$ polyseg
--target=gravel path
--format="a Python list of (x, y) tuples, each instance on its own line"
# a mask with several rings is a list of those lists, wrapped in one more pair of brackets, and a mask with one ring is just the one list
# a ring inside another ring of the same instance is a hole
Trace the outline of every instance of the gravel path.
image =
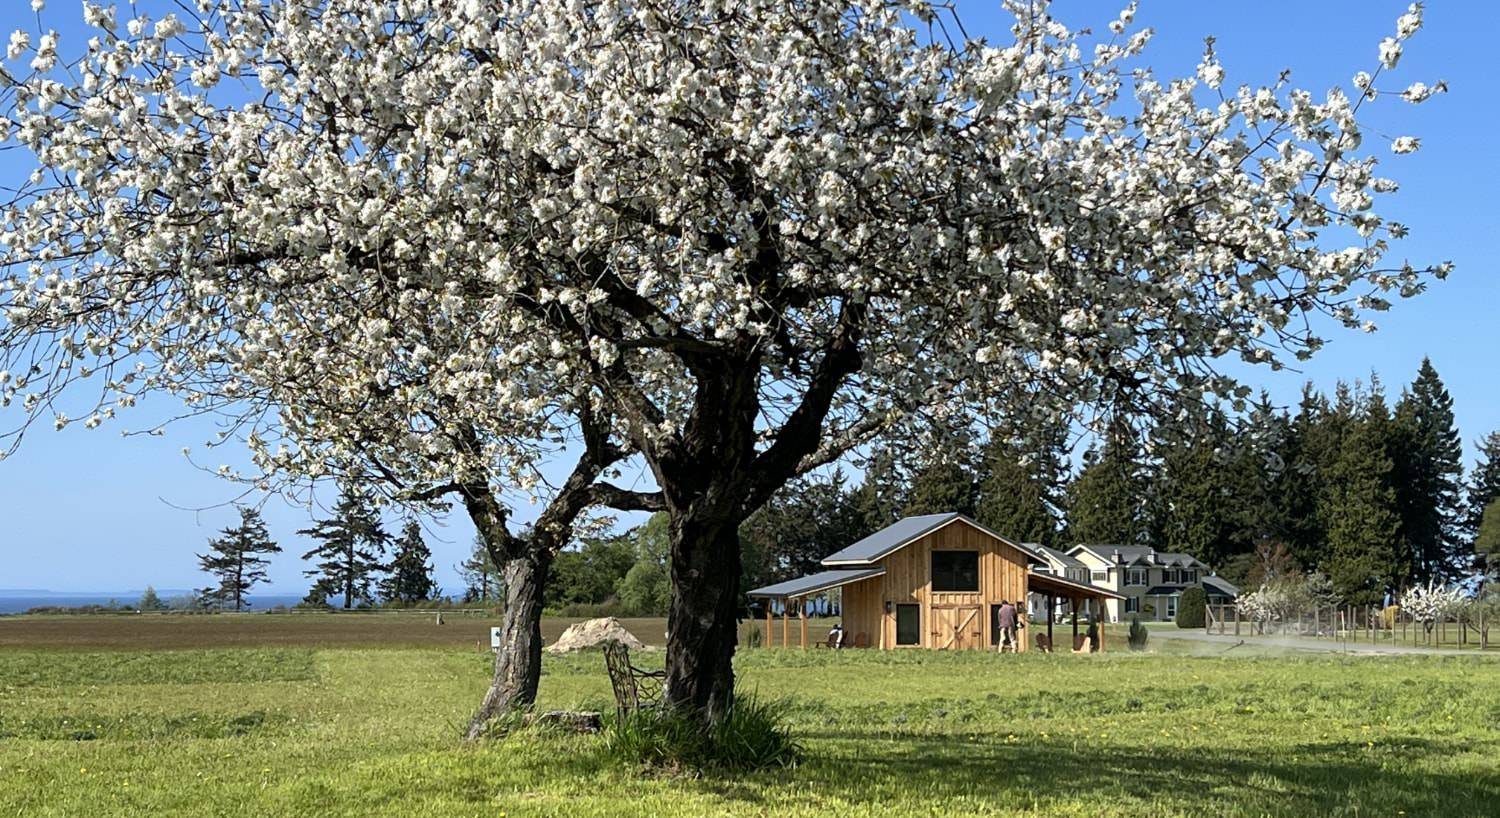
[(1413, 655), (1479, 655), (1477, 650), (1397, 645), (1372, 644), (1368, 642), (1343, 642), (1326, 639), (1314, 639), (1291, 636), (1260, 636), (1208, 633), (1202, 630), (1164, 629), (1151, 629), (1150, 638), (1179, 639), (1203, 643), (1223, 645), (1227, 648), (1243, 640), (1246, 646), (1275, 647), (1291, 649), (1321, 651), (1333, 653), (1354, 653), (1384, 655), (1408, 654)]

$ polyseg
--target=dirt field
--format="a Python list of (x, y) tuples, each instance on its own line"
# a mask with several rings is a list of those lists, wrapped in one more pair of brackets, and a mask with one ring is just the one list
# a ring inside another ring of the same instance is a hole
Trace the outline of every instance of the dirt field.
[[(500, 624), (498, 617), (444, 614), (445, 625), (436, 625), (434, 612), (394, 612), (386, 613), (205, 614), (193, 615), (166, 614), (0, 617), (0, 648), (52, 649), (63, 648), (154, 650), (215, 648), (243, 646), (354, 647), (405, 646), (459, 646), (488, 649), (490, 627)], [(620, 620), (628, 630), (648, 646), (663, 646), (666, 628), (665, 618), (628, 618)], [(543, 640), (550, 645), (564, 629), (581, 619), (548, 617), (543, 620)], [(814, 620), (809, 623), (809, 641), (825, 638), (830, 620)], [(741, 643), (747, 642), (749, 623), (742, 626)], [(794, 644), (798, 637), (795, 621), (789, 631)]]

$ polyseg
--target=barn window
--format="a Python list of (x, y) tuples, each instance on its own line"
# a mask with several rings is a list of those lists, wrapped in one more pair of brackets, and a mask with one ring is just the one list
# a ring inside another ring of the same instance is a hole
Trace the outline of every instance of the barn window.
[(920, 606), (916, 604), (897, 604), (896, 609), (896, 645), (920, 645)]
[(979, 590), (978, 551), (956, 551), (934, 550), (931, 557), (932, 577), (932, 591), (937, 592), (975, 592)]

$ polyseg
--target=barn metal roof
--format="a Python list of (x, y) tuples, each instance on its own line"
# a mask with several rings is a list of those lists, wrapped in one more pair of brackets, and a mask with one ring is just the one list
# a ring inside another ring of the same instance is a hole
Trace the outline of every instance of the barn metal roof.
[(1206, 592), (1216, 592), (1222, 595), (1233, 598), (1237, 598), (1240, 592), (1237, 587), (1225, 580), (1217, 576), (1210, 575), (1202, 578), (1202, 582)]
[(945, 525), (960, 520), (1020, 550), (1037, 562), (1043, 562), (1042, 558), (1032, 549), (1011, 540), (979, 524), (959, 512), (943, 513), (906, 517), (825, 558), (821, 563), (826, 566), (847, 566), (870, 565), (919, 538)]
[(748, 596), (757, 597), (797, 597), (828, 590), (861, 580), (882, 575), (886, 572), (883, 567), (829, 570), (759, 588), (748, 592)]

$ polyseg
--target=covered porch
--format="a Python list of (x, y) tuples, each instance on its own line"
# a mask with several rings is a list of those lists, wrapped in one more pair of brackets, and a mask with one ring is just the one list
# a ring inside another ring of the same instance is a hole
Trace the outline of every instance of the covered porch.
[(1051, 574), (1033, 572), (1028, 572), (1027, 581), (1028, 594), (1040, 596), (1045, 600), (1045, 634), (1048, 644), (1055, 646), (1054, 634), (1055, 612), (1060, 601), (1067, 601), (1071, 612), (1070, 619), (1072, 640), (1069, 647), (1075, 651), (1080, 649), (1084, 638), (1080, 631), (1080, 612), (1084, 613), (1084, 631), (1090, 622), (1096, 623), (1097, 644), (1090, 644), (1087, 649), (1091, 652), (1102, 652), (1105, 648), (1105, 624), (1108, 620), (1105, 602), (1110, 599), (1123, 600), (1124, 596), (1100, 587), (1071, 581)]
[[(766, 600), (764, 646), (770, 647), (778, 645), (776, 635), (775, 608), (780, 604), (780, 646), (786, 647), (792, 645), (791, 622), (794, 612), (797, 622), (797, 643), (805, 650), (808, 646), (807, 600), (851, 584), (880, 576), (886, 572), (883, 567), (827, 570), (749, 591), (747, 597)], [(866, 634), (854, 634), (849, 647), (869, 647), (868, 636), (864, 644), (858, 644), (858, 637)]]

